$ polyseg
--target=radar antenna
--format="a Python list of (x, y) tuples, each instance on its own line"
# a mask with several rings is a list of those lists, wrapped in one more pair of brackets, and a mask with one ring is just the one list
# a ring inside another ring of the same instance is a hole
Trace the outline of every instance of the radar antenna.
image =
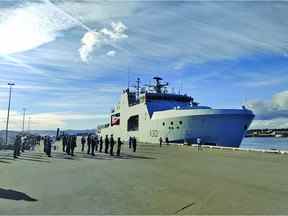
[(156, 93), (163, 93), (163, 88), (167, 87), (169, 85), (168, 82), (162, 83), (161, 82), (163, 79), (160, 77), (154, 77), (152, 78), (156, 81), (156, 85), (152, 85), (151, 87), (153, 87)]

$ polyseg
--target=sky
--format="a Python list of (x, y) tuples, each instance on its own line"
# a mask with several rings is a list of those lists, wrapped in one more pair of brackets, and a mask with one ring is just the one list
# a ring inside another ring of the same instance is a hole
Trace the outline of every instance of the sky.
[(154, 75), (163, 77), (171, 85), (171, 91), (186, 93), (202, 105), (206, 105), (216, 108), (240, 108), (244, 105), (253, 110), (257, 115), (250, 128), (279, 128), (288, 127), (288, 2), (281, 1), (151, 1), (73, 0), (0, 0), (0, 127), (4, 129), (6, 121), (9, 91), (7, 83), (12, 81), (16, 84), (12, 90), (10, 129), (21, 130), (23, 107), (28, 111), (25, 124), (27, 129), (30, 116), (30, 129), (89, 129), (106, 122), (109, 111), (119, 99), (122, 89), (127, 88), (128, 76), (131, 84), (140, 76), (142, 84), (149, 83)]

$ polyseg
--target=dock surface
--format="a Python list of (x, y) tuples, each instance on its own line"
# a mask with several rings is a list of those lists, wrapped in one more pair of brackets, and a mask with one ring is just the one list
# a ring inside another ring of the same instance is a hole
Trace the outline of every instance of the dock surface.
[[(40, 152), (41, 148), (34, 152), (26, 152), (17, 160), (12, 159), (12, 151), (0, 151), (0, 214), (123, 214), (288, 214), (288, 155), (254, 152), (248, 152), (214, 149), (204, 149), (198, 152), (196, 148), (189, 146), (164, 145), (160, 149), (158, 145), (146, 144), (139, 144), (136, 154), (132, 152), (125, 143), (121, 157), (114, 157), (98, 152), (95, 157), (79, 152), (72, 158), (59, 151), (52, 153), (52, 159)], [(81, 147), (78, 143), (78, 152)]]

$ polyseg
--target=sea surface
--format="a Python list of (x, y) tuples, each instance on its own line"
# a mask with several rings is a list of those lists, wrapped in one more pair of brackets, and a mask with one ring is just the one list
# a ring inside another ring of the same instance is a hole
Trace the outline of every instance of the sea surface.
[(240, 146), (240, 148), (244, 148), (263, 149), (271, 149), (284, 150), (288, 150), (288, 138), (279, 138), (269, 137), (265, 138), (259, 137), (251, 137), (247, 138), (244, 138)]

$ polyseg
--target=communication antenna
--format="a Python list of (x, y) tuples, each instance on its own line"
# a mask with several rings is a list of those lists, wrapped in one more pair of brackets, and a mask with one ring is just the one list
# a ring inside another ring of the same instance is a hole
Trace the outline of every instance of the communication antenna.
[(138, 98), (139, 98), (140, 92), (140, 78), (137, 78), (136, 83), (137, 97)]
[(127, 86), (129, 90), (130, 87), (130, 66), (128, 66), (127, 71)]
[(23, 108), (23, 114), (22, 127), (22, 131), (24, 135), (25, 129), (25, 118), (26, 112), (26, 108)]

